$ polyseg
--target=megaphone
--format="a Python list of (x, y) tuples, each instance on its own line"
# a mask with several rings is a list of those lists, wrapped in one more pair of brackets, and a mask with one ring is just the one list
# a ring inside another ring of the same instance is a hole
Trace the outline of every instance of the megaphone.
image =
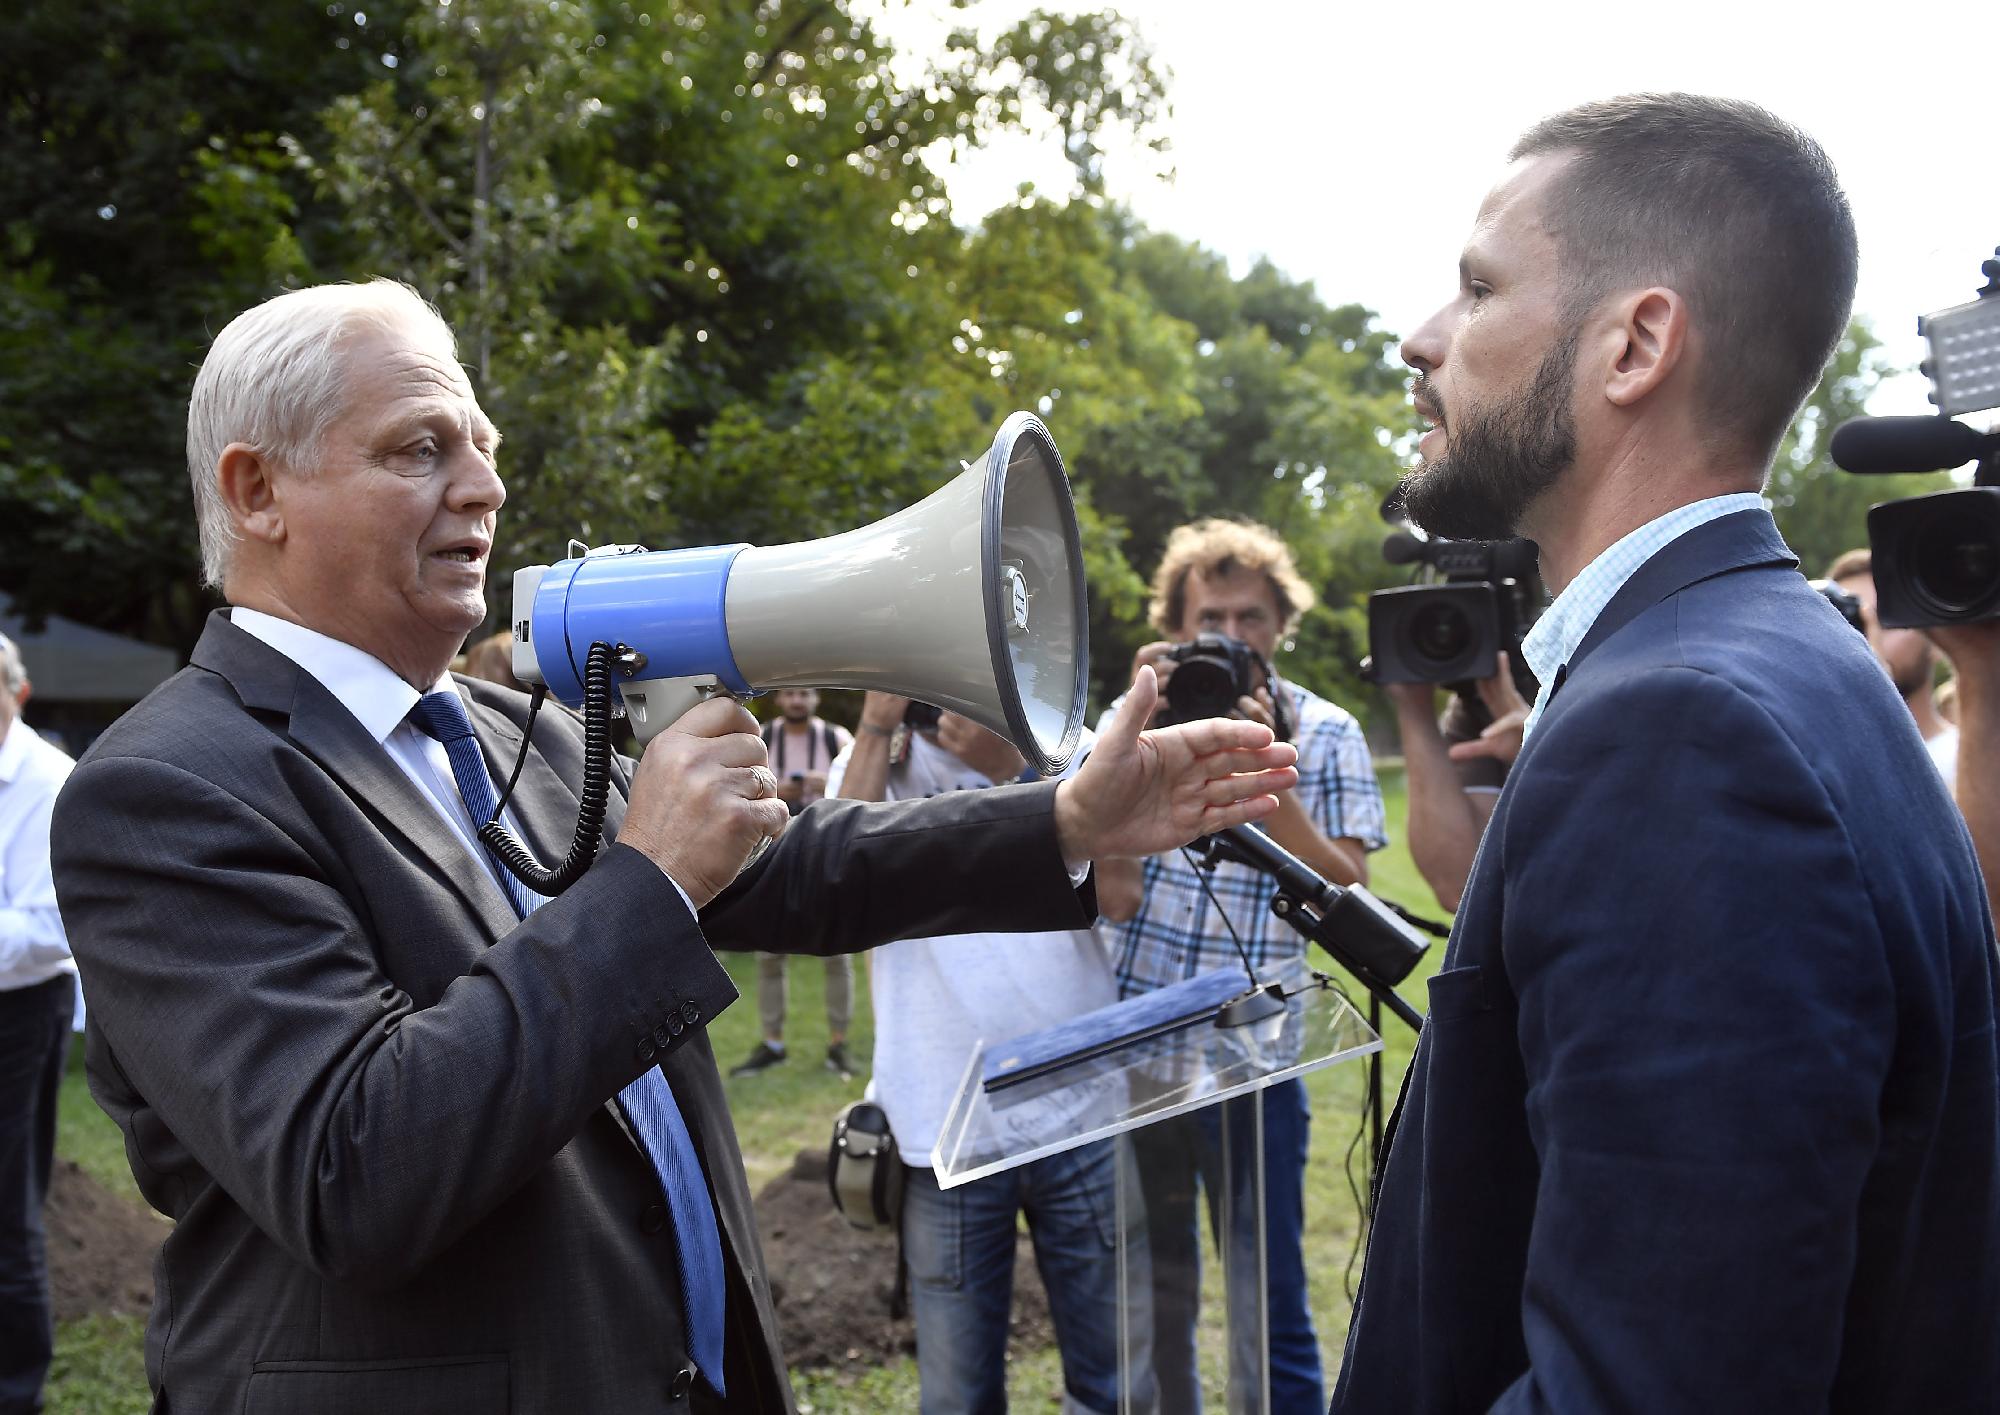
[(1039, 774), (1064, 771), (1081, 735), (1088, 669), (1085, 582), (1076, 517), (1061, 457), (1046, 427), (1030, 413), (1008, 416), (984, 458), (922, 501), (871, 525), (828, 538), (768, 547), (740, 544), (662, 551), (633, 546), (580, 547), (557, 565), (523, 567), (514, 578), (513, 670), (572, 707), (582, 705), (591, 646), (609, 644), (613, 673), (634, 735), (646, 742), (703, 697), (723, 693), (744, 697), (786, 687), (874, 689), (905, 696), (962, 714), (1012, 741)]

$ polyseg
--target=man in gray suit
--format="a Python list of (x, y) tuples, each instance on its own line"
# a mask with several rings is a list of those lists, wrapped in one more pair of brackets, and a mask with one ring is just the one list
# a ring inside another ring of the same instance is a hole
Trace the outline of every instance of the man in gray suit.
[[(853, 950), (903, 936), (1081, 927), (1093, 914), (1088, 859), (1149, 853), (1269, 810), (1293, 778), (1291, 750), (1248, 722), (1142, 734), (1152, 678), (1073, 781), (889, 807), (828, 801), (789, 821), (749, 715), (727, 700), (699, 706), (614, 773), (608, 848), (578, 885), (546, 902), (511, 880), (474, 837), (526, 729), (523, 695), (447, 675), (446, 663), (485, 614), (484, 575), (503, 488), (494, 468), (498, 435), (478, 407), (442, 320), (403, 286), (380, 283), (296, 291), (239, 316), (215, 341), (190, 398), (189, 453), (207, 574), (233, 606), (213, 617), (188, 667), (99, 739), (59, 801), (53, 834), (56, 889), (92, 1002), (88, 1042), (91, 1089), (120, 1126), (141, 1189), (178, 1224), (161, 1251), (146, 1359), (157, 1411), (401, 1412), (787, 1410), (792, 1405), (742, 1167), (704, 1025), (736, 996), (710, 944)], [(583, 734), (567, 713), (541, 714), (507, 818), (544, 859), (561, 853), (576, 817)], [(768, 836), (774, 847), (739, 875), (746, 854)]]

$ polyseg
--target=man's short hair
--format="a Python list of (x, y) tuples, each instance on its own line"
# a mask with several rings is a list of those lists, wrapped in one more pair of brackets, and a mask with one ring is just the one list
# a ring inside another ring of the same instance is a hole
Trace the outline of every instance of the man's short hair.
[(0, 694), (11, 700), (29, 682), (24, 662), (16, 645), (6, 634), (0, 634)]
[(1872, 578), (1872, 556), (1869, 548), (1857, 548), (1841, 553), (1828, 567), (1823, 578), (1833, 582), (1856, 576), (1867, 575)]
[(1634, 95), (1589, 103), (1545, 119), (1528, 130), (1509, 153), (1513, 159), (1573, 152), (1577, 160), (1550, 193), (1544, 217), (1558, 246), (1567, 315), (1574, 323), (1615, 291), (1658, 282), (1687, 299), (1699, 355), (1698, 388), (1720, 431), (1766, 462), (1817, 381), (1846, 327), (1855, 289), (1859, 254), (1851, 212), (1827, 155), (1809, 136), (1749, 102), (1676, 93)]
[(341, 357), (343, 344), (360, 328), (388, 329), (404, 321), (431, 322), (448, 348), (457, 348), (450, 329), (434, 307), (408, 285), (380, 278), (361, 284), (336, 283), (287, 292), (237, 315), (216, 337), (194, 381), (189, 402), (186, 451), (201, 544), (203, 583), (221, 587), (237, 537), (216, 480), (222, 452), (233, 442), (246, 443), (291, 473), (309, 473), (316, 467), (326, 429), (343, 410), (347, 372)]
[(1251, 521), (1208, 518), (1177, 528), (1170, 534), (1152, 585), (1149, 619), (1155, 629), (1170, 635), (1180, 630), (1184, 615), (1188, 574), (1198, 572), (1205, 578), (1226, 576), (1239, 569), (1260, 573), (1269, 581), (1281, 616), (1281, 632), (1290, 632), (1315, 602), (1314, 593), (1297, 571), (1289, 549), (1272, 529)]

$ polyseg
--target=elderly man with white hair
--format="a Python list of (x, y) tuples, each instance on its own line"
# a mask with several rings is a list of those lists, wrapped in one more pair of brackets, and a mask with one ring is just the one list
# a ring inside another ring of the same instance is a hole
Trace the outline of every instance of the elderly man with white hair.
[(37, 1410), (52, 1351), (52, 1325), (41, 1213), (52, 1161), (57, 1101), (74, 1006), (75, 974), (57, 905), (49, 858), (51, 812), (72, 763), (19, 718), (32, 687), (14, 641), (0, 634), (0, 1413)]
[(1156, 691), (1149, 671), (1074, 779), (895, 806), (822, 801), (793, 819), (777, 795), (754, 719), (727, 698), (699, 705), (613, 772), (607, 847), (581, 881), (553, 900), (525, 889), (476, 839), (507, 770), (531, 738), (505, 817), (544, 859), (555, 855), (577, 820), (583, 728), (564, 712), (528, 721), (524, 694), (447, 674), (449, 660), (485, 616), (484, 576), (504, 493), (498, 444), (437, 313), (402, 285), (379, 282), (295, 291), (241, 315), (218, 335), (191, 392), (188, 450), (207, 574), (227, 598), (183, 671), (103, 736), (79, 766), (55, 813), (56, 885), (91, 1000), (88, 1048), (91, 1089), (122, 1129), (141, 1190), (178, 1224), (163, 1250), (146, 1356), (158, 1411), (329, 1412), (788, 1410), (792, 1403), (747, 1188), (705, 1025), (737, 996), (711, 946), (853, 951), (906, 935), (1080, 927), (1095, 913), (1088, 861), (1153, 852), (1270, 810), (1294, 779), (1292, 751), (1256, 724), (1212, 722), (1141, 734)]

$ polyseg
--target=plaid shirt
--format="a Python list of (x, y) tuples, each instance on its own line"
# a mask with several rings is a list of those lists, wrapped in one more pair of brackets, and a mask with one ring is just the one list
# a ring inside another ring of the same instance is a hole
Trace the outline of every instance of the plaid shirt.
[(1677, 538), (1705, 523), (1739, 511), (1765, 509), (1759, 493), (1735, 493), (1705, 499), (1676, 508), (1632, 531), (1594, 558), (1551, 604), (1523, 638), (1520, 650), (1542, 686), (1524, 726), (1524, 740), (1538, 722), (1552, 693), (1555, 675), (1570, 659), (1611, 599), (1647, 561)]
[[(1143, 862), (1144, 893), (1139, 913), (1127, 923), (1098, 925), (1111, 951), (1122, 998), (1187, 979), (1220, 966), (1241, 966), (1228, 930), (1184, 855), (1175, 851)], [(1374, 851), (1387, 843), (1383, 802), (1362, 731), (1352, 714), (1290, 683), (1300, 779), (1295, 792), (1316, 826), (1329, 838), (1352, 837)], [(1276, 884), (1267, 876), (1243, 864), (1221, 863), (1208, 874), (1208, 884), (1241, 939), (1253, 967), (1303, 954), (1306, 941), (1269, 911)], [(1119, 705), (1115, 701), (1100, 721), (1099, 732)]]

